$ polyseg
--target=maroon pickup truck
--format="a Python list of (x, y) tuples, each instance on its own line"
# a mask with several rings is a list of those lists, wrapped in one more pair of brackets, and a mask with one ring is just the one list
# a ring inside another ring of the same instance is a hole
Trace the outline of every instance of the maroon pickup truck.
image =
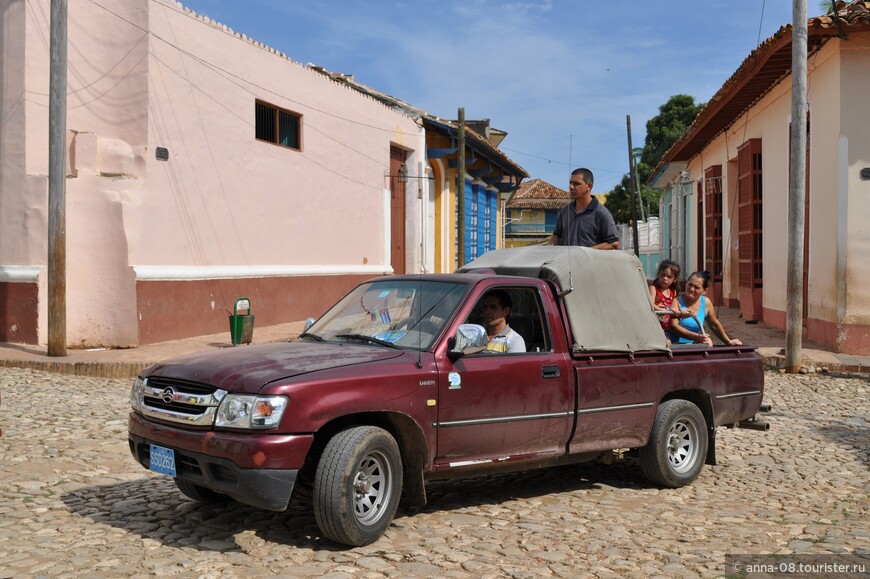
[[(553, 466), (637, 452), (644, 475), (655, 484), (673, 488), (687, 485), (698, 477), (704, 463), (715, 464), (715, 433), (718, 426), (741, 426), (763, 430), (767, 424), (755, 419), (763, 398), (763, 363), (752, 346), (669, 346), (650, 305), (644, 276), (634, 255), (572, 247), (537, 247), (492, 251), (453, 274), (384, 276), (359, 285), (291, 342), (249, 346), (181, 357), (149, 367), (132, 385), (128, 440), (133, 457), (145, 468), (172, 476), (181, 492), (198, 501), (237, 501), (269, 510), (285, 511), (294, 492), (311, 494), (316, 521), (325, 538), (354, 547), (376, 541), (390, 523), (401, 500), (410, 507), (426, 504), (426, 480)], [(488, 350), (481, 305), (486, 294), (498, 288), (510, 299), (509, 327), (523, 337), (525, 351), (501, 353)]]

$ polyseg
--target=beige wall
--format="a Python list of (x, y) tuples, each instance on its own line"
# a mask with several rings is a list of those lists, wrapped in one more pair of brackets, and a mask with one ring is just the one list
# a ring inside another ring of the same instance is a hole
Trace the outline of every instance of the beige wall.
[[(737, 170), (736, 163), (739, 146), (752, 139), (762, 138), (764, 208), (763, 215), (764, 285), (785, 286), (785, 261), (786, 239), (775, 233), (785, 231), (787, 214), (784, 202), (787, 186), (787, 152), (781, 145), (787, 141), (790, 107), (790, 93), (788, 87), (781, 85), (763, 98), (752, 110), (742, 116), (726, 131), (717, 136), (702, 152), (689, 162), (689, 171), (693, 182), (690, 215), (690, 243), (689, 269), (694, 270), (699, 250), (696, 237), (699, 225), (697, 219), (697, 181), (703, 182), (705, 169), (721, 164), (723, 177), (723, 249), (723, 294), (726, 300), (738, 300), (738, 259)], [(764, 295), (764, 307), (775, 307), (781, 297), (769, 295), (766, 291)]]
[[(808, 338), (847, 353), (870, 354), (870, 289), (865, 281), (870, 278), (870, 181), (859, 179), (860, 168), (870, 167), (870, 118), (865, 113), (870, 86), (870, 34), (852, 32), (846, 41), (832, 39), (808, 61), (808, 101), (810, 113), (810, 206), (809, 229)], [(764, 321), (783, 328), (789, 299), (787, 292), (788, 222), (789, 123), (791, 119), (791, 77), (786, 78), (688, 163), (693, 181), (701, 180), (707, 167), (722, 164), (726, 211), (724, 233), (724, 296), (730, 305), (737, 299), (737, 217), (736, 212), (737, 148), (752, 138), (762, 138), (763, 198)], [(690, 265), (696, 264), (697, 197), (694, 183), (690, 219)]]
[[(808, 294), (808, 317), (835, 322), (838, 298), (838, 279), (837, 270), (838, 254), (842, 244), (836, 233), (840, 226), (840, 211), (838, 163), (839, 149), (838, 143), (841, 126), (841, 91), (842, 84), (839, 52), (833, 49), (839, 42), (833, 41), (808, 63), (808, 71), (812, 74), (808, 99), (811, 126), (809, 139), (810, 155), (810, 186), (809, 249), (810, 271)], [(785, 301), (777, 308), (784, 311), (786, 307)]]
[(839, 213), (845, 221), (845, 234), (841, 233), (839, 237), (845, 237), (845, 272), (838, 272), (838, 277), (842, 279), (846, 289), (842, 311), (843, 324), (870, 326), (870, 220), (870, 180), (862, 180), (859, 175), (862, 168), (870, 168), (870, 118), (867, 113), (870, 90), (870, 34), (859, 35), (850, 35), (848, 42), (842, 42), (842, 97), (844, 102), (858, 103), (855, 108), (841, 111), (841, 134), (837, 149), (840, 155), (838, 164), (840, 188), (837, 192), (840, 199)]

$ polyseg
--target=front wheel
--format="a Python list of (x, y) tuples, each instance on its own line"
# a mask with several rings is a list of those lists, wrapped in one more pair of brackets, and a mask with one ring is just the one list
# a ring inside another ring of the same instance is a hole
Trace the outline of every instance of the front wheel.
[(707, 451), (708, 441), (706, 423), (701, 412), (695, 404), (685, 400), (674, 399), (666, 401), (659, 406), (648, 444), (640, 450), (640, 462), (645, 476), (653, 482), (669, 488), (676, 488), (688, 485), (698, 477), (703, 467)]
[(360, 546), (372, 543), (382, 535), (394, 517), (401, 494), (403, 470), (400, 453), (395, 440), (386, 430), (372, 426), (362, 426), (348, 429), (337, 434), (329, 441), (319, 461), (314, 481), (313, 508), (318, 526), (326, 537), (336, 542), (350, 546)]

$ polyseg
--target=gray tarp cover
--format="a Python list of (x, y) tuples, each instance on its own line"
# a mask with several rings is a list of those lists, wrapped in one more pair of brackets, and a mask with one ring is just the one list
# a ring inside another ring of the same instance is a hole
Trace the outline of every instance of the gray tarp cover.
[(464, 272), (480, 269), (492, 269), (498, 274), (541, 278), (555, 282), (563, 292), (573, 287), (563, 298), (574, 340), (573, 349), (577, 351), (617, 351), (668, 350), (666, 339), (650, 303), (647, 282), (639, 260), (632, 254), (622, 251), (605, 251), (573, 246), (530, 246), (490, 251), (459, 269)]

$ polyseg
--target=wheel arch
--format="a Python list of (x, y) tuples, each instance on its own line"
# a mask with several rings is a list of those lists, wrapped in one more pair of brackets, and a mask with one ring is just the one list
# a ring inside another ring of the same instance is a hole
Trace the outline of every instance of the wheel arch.
[(662, 399), (659, 404), (675, 399), (682, 399), (692, 403), (699, 408), (704, 418), (707, 429), (708, 440), (707, 453), (705, 459), (705, 464), (710, 465), (716, 465), (716, 460), (715, 441), (716, 429), (714, 424), (712, 400), (710, 393), (702, 389), (687, 389), (677, 390), (667, 393)]
[(427, 503), (423, 473), (428, 455), (426, 439), (419, 425), (407, 415), (397, 412), (367, 412), (345, 415), (329, 421), (314, 433), (314, 440), (299, 477), (312, 480), (321, 456), (327, 444), (337, 433), (352, 427), (361, 426), (375, 426), (383, 429), (391, 434), (399, 447), (403, 465), (403, 482), (402, 503), (410, 507), (422, 507)]

